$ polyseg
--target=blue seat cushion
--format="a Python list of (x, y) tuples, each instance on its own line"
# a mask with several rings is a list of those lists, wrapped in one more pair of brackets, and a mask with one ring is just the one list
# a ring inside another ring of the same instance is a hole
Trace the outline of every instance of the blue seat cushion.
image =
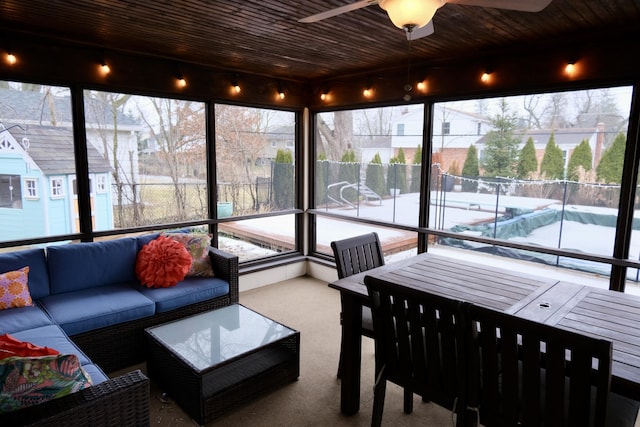
[(82, 367), (89, 376), (90, 376), (92, 384), (95, 385), (103, 382), (108, 380), (109, 378), (98, 366), (92, 363), (88, 363), (90, 364), (82, 365)]
[(139, 292), (155, 303), (157, 313), (165, 312), (199, 302), (225, 295), (229, 293), (229, 283), (223, 279), (207, 277), (187, 277), (175, 286), (167, 288), (147, 288), (140, 285)]
[(61, 326), (67, 334), (73, 335), (138, 319), (153, 315), (155, 311), (154, 302), (133, 288), (130, 283), (114, 285), (103, 286), (46, 297), (40, 301), (53, 320)]
[(85, 243), (78, 243), (48, 247), (47, 251), (51, 289), (51, 294), (57, 294), (121, 283), (136, 281), (135, 268), (137, 253), (137, 242), (135, 238), (122, 238), (108, 241)]
[(77, 354), (81, 365), (86, 365), (92, 363), (90, 360), (71, 340), (58, 325), (50, 325), (17, 332), (11, 335), (20, 340), (40, 346), (45, 346), (56, 350), (62, 354)]
[(51, 318), (37, 305), (25, 307), (15, 308), (0, 310), (0, 334), (7, 333), (13, 334), (16, 332), (43, 326), (55, 324), (54, 323)]
[(44, 249), (30, 249), (0, 254), (0, 273), (18, 270), (26, 266), (30, 268), (28, 276), (28, 284), (29, 292), (33, 300), (35, 300), (50, 294), (49, 277)]

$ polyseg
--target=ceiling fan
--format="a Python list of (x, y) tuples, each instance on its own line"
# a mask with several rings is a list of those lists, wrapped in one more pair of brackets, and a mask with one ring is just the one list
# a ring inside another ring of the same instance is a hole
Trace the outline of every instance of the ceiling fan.
[(530, 12), (538, 12), (544, 9), (552, 0), (360, 0), (353, 3), (332, 9), (300, 19), (298, 22), (305, 23), (311, 23), (319, 21), (376, 4), (386, 11), (394, 25), (405, 30), (408, 40), (413, 40), (430, 35), (434, 32), (432, 18), (438, 9), (448, 3)]

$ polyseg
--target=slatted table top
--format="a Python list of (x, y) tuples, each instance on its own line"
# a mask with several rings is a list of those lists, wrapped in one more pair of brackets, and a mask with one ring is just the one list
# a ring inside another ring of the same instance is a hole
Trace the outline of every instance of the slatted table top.
[(396, 283), (453, 298), (509, 312), (516, 312), (550, 289), (558, 281), (527, 274), (442, 256), (425, 253), (411, 258), (390, 264), (333, 282), (329, 286), (342, 291), (367, 298), (367, 291), (364, 282), (365, 275), (372, 275)]
[[(555, 292), (560, 295), (560, 290), (579, 289), (573, 296), (564, 301), (556, 300), (558, 307), (544, 322), (551, 325), (610, 340), (613, 344), (612, 390), (640, 401), (640, 297), (624, 293), (578, 285), (566, 282), (559, 282), (554, 287)], [(551, 302), (554, 298), (548, 298)]]

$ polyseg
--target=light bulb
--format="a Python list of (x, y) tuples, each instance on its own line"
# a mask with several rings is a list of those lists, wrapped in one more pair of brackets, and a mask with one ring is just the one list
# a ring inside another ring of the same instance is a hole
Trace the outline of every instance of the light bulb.
[(109, 65), (105, 62), (103, 62), (100, 67), (103, 74), (109, 74), (111, 70)]
[(6, 60), (8, 64), (12, 65), (16, 64), (17, 60), (16, 56), (13, 53), (9, 52), (8, 52), (6, 56)]
[(575, 64), (574, 62), (570, 62), (566, 65), (565, 70), (566, 74), (571, 75), (573, 75), (575, 71)]

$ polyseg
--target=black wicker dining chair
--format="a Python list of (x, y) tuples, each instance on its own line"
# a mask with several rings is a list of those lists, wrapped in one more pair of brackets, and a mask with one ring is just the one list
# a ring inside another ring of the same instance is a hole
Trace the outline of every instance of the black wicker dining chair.
[(464, 426), (465, 392), (465, 375), (466, 369), (464, 361), (465, 329), (461, 301), (389, 282), (373, 276), (366, 276), (365, 281), (371, 302), (376, 346), (376, 382), (374, 388), (372, 427), (380, 426), (382, 420), (387, 380), (404, 388), (406, 402), (407, 393), (413, 398), (414, 393), (422, 396), (423, 401), (429, 401), (453, 411), (458, 414), (456, 421), (458, 426)]
[(634, 426), (638, 412), (638, 402), (611, 393), (612, 345), (610, 341), (539, 323), (487, 308), (465, 303), (465, 317), (469, 325), (466, 341), (468, 364), (467, 426), (475, 426), (479, 423), (485, 427), (510, 425), (538, 426)]

